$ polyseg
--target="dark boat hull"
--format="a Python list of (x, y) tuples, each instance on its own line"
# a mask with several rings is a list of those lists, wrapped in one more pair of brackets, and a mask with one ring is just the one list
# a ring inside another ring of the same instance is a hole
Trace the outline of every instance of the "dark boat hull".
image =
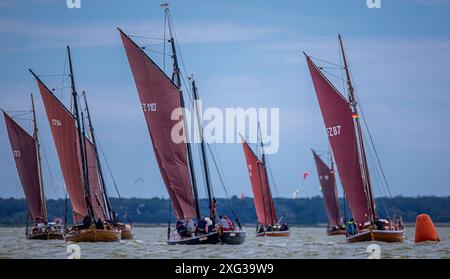
[(288, 231), (270, 231), (258, 233), (257, 232), (256, 237), (289, 237), (290, 235), (290, 230), (286, 230)]
[(221, 236), (221, 240), (222, 244), (233, 245), (239, 245), (245, 242), (246, 236), (246, 231), (230, 231), (226, 232), (223, 232)]
[(330, 236), (345, 235), (346, 235), (346, 231), (344, 230), (327, 230), (327, 235)]
[(349, 237), (347, 237), (347, 241), (351, 243), (362, 242), (372, 241), (387, 242), (387, 243), (402, 242), (404, 239), (404, 234), (405, 230), (404, 229), (402, 230), (365, 230), (353, 236)]
[(215, 244), (220, 243), (220, 237), (218, 232), (214, 232), (209, 234), (197, 236), (189, 238), (173, 239), (166, 241), (170, 245), (190, 245), (211, 244)]
[(27, 239), (34, 240), (64, 240), (63, 233), (59, 232), (42, 232), (40, 233), (27, 234)]

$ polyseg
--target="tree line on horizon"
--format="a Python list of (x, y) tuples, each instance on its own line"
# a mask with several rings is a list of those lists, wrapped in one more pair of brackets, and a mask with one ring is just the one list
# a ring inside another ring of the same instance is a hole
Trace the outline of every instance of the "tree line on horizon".
[[(391, 198), (377, 198), (376, 201), (378, 214), (382, 217), (389, 217), (402, 216), (404, 222), (415, 222), (417, 215), (423, 213), (429, 214), (435, 223), (445, 223), (450, 222), (450, 197), (406, 197), (398, 196)], [(145, 199), (137, 198), (127, 198), (123, 199), (111, 198), (112, 207), (116, 210), (120, 220), (124, 221), (128, 218), (132, 222), (138, 224), (164, 224), (168, 222), (170, 216), (171, 222), (174, 222), (173, 212), (168, 213), (171, 208), (168, 199), (156, 198)], [(290, 225), (304, 225), (327, 224), (327, 219), (322, 197), (318, 196), (309, 198), (274, 198), (278, 217), (284, 216)], [(234, 218), (233, 209), (242, 224), (256, 224), (256, 214), (252, 198), (240, 198), (234, 196), (230, 199), (217, 198), (217, 215), (225, 215)], [(0, 198), (0, 225), (24, 225), (27, 221), (27, 207), (25, 199), (5, 198)], [(49, 219), (52, 220), (57, 217), (64, 218), (67, 214), (67, 223), (71, 225), (72, 221), (70, 202), (64, 199), (52, 200), (47, 201)], [(204, 215), (209, 215), (207, 200), (202, 199), (199, 204)], [(344, 201), (340, 198), (341, 215), (347, 212), (349, 218), (349, 210), (344, 210)]]

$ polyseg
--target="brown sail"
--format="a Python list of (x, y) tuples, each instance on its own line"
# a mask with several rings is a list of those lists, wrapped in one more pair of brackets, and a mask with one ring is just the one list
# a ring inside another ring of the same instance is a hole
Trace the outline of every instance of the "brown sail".
[(274, 204), (271, 192), (268, 183), (266, 171), (263, 163), (259, 160), (250, 147), (247, 142), (243, 141), (243, 146), (250, 178), (252, 189), (254, 196), (254, 202), (256, 210), (257, 215), (258, 223), (267, 226), (271, 226), (277, 223), (277, 218)]
[(352, 112), (348, 101), (331, 83), (308, 56), (306, 58), (324, 121), (329, 139), (336, 162), (338, 170), (344, 190), (347, 199), (351, 210), (352, 216), (358, 223), (363, 223), (370, 220), (369, 209), (368, 210), (369, 201), (364, 189), (363, 181), (357, 145), (357, 142)]
[(61, 168), (66, 186), (72, 206), (74, 223), (80, 223), (88, 213), (84, 190), (84, 185), (82, 177), (82, 169), (79, 149), (78, 134), (74, 117), (66, 108), (40, 80), (36, 78), (46, 111), (47, 116), (56, 148)]
[(334, 171), (329, 168), (318, 155), (318, 154), (312, 150), (315, 161), (319, 179), (322, 191), (324, 202), (327, 214), (328, 222), (329, 226), (341, 226), (340, 213), (337, 193), (336, 182), (335, 178)]
[(30, 135), (7, 114), (4, 111), (4, 116), (8, 133), (10, 143), (22, 186), (24, 191), (26, 200), (28, 204), (28, 209), (32, 222), (43, 221), (47, 222), (44, 218), (45, 214), (41, 197), (41, 191), (38, 164), (37, 159), (38, 161), (35, 139)]
[(182, 124), (184, 120), (181, 115), (177, 120), (171, 119), (172, 112), (177, 109), (181, 109), (180, 91), (167, 76), (126, 34), (119, 30), (133, 75), (150, 135), (152, 142), (155, 156), (159, 166), (160, 171), (168, 192), (173, 206), (175, 215), (177, 219), (188, 219), (196, 217), (196, 211), (192, 184), (190, 179), (186, 145), (184, 142), (178, 143), (174, 142), (171, 135), (173, 126)]
[(88, 174), (90, 194), (91, 204), (94, 212), (94, 216), (102, 220), (106, 220), (107, 218), (105, 215), (106, 209), (105, 205), (103, 188), (101, 182), (98, 169), (98, 164), (95, 153), (94, 147), (89, 139), (85, 138), (85, 143), (87, 162), (88, 170)]

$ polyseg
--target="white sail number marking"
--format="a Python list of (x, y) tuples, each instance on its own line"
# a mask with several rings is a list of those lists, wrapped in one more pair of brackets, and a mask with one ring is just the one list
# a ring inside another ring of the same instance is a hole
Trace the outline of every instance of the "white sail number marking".
[(338, 136), (340, 135), (341, 129), (341, 125), (336, 125), (338, 126), (327, 127), (326, 130), (327, 128), (327, 132), (329, 136), (329, 137)]
[(145, 113), (146, 112), (155, 112), (157, 110), (157, 106), (156, 103), (142, 103), (142, 107)]
[(16, 157), (21, 157), (21, 153), (20, 150), (13, 150), (13, 156)]
[(51, 122), (53, 126), (57, 126), (58, 127), (62, 126), (62, 124), (60, 120), (58, 119), (52, 119)]

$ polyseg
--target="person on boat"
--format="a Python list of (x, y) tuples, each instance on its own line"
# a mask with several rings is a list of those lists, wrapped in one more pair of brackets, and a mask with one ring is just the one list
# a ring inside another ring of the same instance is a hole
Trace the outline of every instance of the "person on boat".
[(376, 230), (385, 230), (385, 225), (383, 221), (382, 221), (378, 218), (376, 218), (374, 223), (375, 225)]
[(84, 217), (82, 223), (79, 227), (79, 229), (83, 229), (88, 228), (91, 226), (92, 222), (92, 220), (90, 216), (88, 215)]
[(219, 225), (222, 229), (224, 231), (230, 231), (231, 229), (228, 222), (227, 221), (223, 216), (219, 216)]
[(210, 211), (210, 219), (215, 220), (216, 218), (216, 214), (217, 202), (215, 198), (213, 198), (212, 205), (209, 207)]
[(263, 233), (264, 231), (264, 226), (262, 224), (258, 224), (257, 231), (257, 233)]
[(101, 220), (99, 217), (95, 223), (95, 225), (96, 229), (101, 230), (105, 229), (104, 228), (104, 225), (102, 220)]
[(273, 230), (272, 226), (267, 226), (266, 231), (269, 232), (273, 231)]
[(285, 216), (282, 216), (279, 221), (280, 226), (279, 230), (282, 231), (288, 231), (289, 229), (288, 225), (284, 217)]
[(350, 218), (349, 222), (347, 224), (347, 234), (351, 236), (355, 235), (357, 232), (357, 228), (356, 223), (355, 223), (353, 218)]
[(228, 224), (230, 230), (233, 231), (235, 230), (235, 227), (232, 221), (225, 215), (223, 217)]
[(191, 236), (196, 233), (198, 225), (197, 221), (193, 219), (191, 219), (187, 221), (186, 226), (188, 236)]
[(187, 229), (183, 222), (179, 220), (176, 223), (176, 229), (178, 233), (182, 238), (187, 237), (188, 237)]

